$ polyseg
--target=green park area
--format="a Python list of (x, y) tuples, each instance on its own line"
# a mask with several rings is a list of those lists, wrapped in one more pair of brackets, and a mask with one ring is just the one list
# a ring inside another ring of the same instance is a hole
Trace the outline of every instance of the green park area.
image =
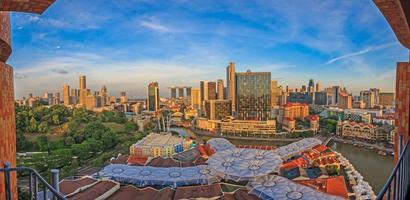
[(72, 109), (58, 105), (50, 107), (41, 106), (29, 107), (16, 105), (17, 147), (17, 152), (21, 153), (30, 152), (39, 152), (25, 156), (19, 156), (18, 161), (18, 166), (32, 167), (47, 177), (51, 169), (60, 169), (62, 178), (76, 174), (80, 170), (87, 167), (100, 167), (112, 157), (116, 156), (120, 153), (128, 153), (129, 146), (144, 137), (146, 133), (138, 132), (136, 124), (126, 119), (125, 115), (121, 112), (115, 111), (106, 111), (98, 113), (81, 108), (76, 108)]

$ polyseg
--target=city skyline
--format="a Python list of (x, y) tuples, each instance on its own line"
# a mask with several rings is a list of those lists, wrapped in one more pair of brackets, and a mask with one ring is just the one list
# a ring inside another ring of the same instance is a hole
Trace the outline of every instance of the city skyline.
[[(228, 62), (235, 61), (237, 71), (267, 71), (272, 73), (272, 79), (277, 80), (279, 85), (294, 87), (307, 84), (299, 80), (319, 79), (323, 86), (344, 85), (356, 94), (363, 88), (377, 87), (389, 92), (394, 90), (395, 62), (401, 60), (405, 61), (408, 53), (399, 43), (381, 14), (372, 2), (347, 2), (331, 1), (323, 3), (306, 2), (296, 5), (296, 1), (255, 3), (242, 1), (205, 3), (177, 1), (173, 2), (159, 2), (127, 1), (109, 2), (105, 1), (91, 2), (72, 1), (68, 3), (63, 0), (58, 2), (42, 16), (26, 14), (12, 15), (13, 39), (14, 50), (10, 62), (15, 68), (15, 77), (16, 97), (19, 98), (29, 93), (41, 94), (47, 91), (60, 91), (63, 84), (76, 85), (79, 74), (84, 74), (90, 77), (90, 88), (96, 89), (105, 84), (116, 94), (124, 90), (132, 96), (146, 96), (146, 84), (152, 81), (159, 81), (162, 86), (183, 85), (196, 86), (199, 80), (211, 80), (224, 79), (225, 68)], [(132, 10), (127, 7), (138, 7)]]

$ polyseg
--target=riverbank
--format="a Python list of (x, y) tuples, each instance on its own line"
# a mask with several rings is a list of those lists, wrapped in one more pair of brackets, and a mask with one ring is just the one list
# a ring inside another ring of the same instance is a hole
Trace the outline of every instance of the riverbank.
[(196, 135), (209, 137), (212, 138), (221, 138), (230, 139), (241, 140), (245, 140), (250, 141), (248, 140), (255, 141), (265, 141), (284, 142), (294, 142), (300, 140), (304, 138), (272, 138), (254, 137), (245, 137), (231, 136), (216, 134), (198, 130), (191, 127), (188, 129), (196, 134)]
[(331, 140), (334, 141), (341, 143), (348, 144), (364, 148), (371, 150), (374, 150), (379, 153), (378, 154), (386, 156), (387, 155), (393, 155), (394, 150), (392, 149), (394, 148), (387, 148), (383, 146), (377, 144), (373, 144), (356, 140), (344, 139), (345, 138), (332, 137)]

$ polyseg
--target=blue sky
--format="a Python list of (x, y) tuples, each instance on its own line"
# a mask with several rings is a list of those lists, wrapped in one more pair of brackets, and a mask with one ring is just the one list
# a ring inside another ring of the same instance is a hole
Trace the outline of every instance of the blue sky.
[(93, 1), (75, 0), (59, 0), (41, 16), (21, 13), (12, 13), (13, 54), (8, 63), (15, 67), (15, 84), (17, 97), (26, 96), (29, 91), (39, 95), (47, 91), (53, 92), (60, 91), (65, 83), (78, 88), (78, 75), (83, 74), (87, 75), (87, 83), (89, 88), (96, 90), (106, 85), (111, 95), (119, 95), (119, 91), (125, 91), (131, 96), (145, 97), (147, 83), (159, 80), (162, 95), (169, 95), (166, 87), (174, 85), (185, 85), (198, 86), (200, 80), (214, 80), (226, 77), (225, 68), (230, 61), (235, 61), (238, 71), (271, 71), (273, 79), (277, 79), (281, 85), (295, 87), (306, 84), (309, 78), (313, 78), (324, 87), (334, 85), (346, 86), (350, 92), (356, 93), (363, 89), (377, 86), (384, 91), (394, 91), (396, 61), (408, 61), (408, 51), (400, 45), (386, 21), (371, 0), (350, 1), (330, 0), (326, 1), (318, 0), (305, 1), (301, 0), (250, 1), (244, 0), (221, 1), (217, 0), (197, 1), (185, 0), (163, 1), (135, 0), (97, 0)]

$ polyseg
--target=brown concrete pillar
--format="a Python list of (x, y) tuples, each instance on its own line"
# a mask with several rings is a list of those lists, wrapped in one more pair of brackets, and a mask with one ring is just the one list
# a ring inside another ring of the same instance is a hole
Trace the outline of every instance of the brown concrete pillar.
[(399, 135), (403, 133), (403, 146), (409, 137), (409, 130), (410, 108), (410, 62), (397, 62), (396, 81), (396, 119), (395, 121), (397, 129), (395, 137), (394, 149), (395, 151), (395, 161), (397, 161), (398, 155)]
[[(12, 168), (16, 166), (16, 129), (15, 116), (14, 93), (13, 68), (10, 66), (4, 63), (11, 54), (10, 39), (10, 21), (8, 12), (0, 12), (0, 168), (3, 168), (3, 164), (6, 162), (10, 162)], [(12, 199), (17, 199), (16, 175), (13, 171), (11, 178)], [(0, 199), (5, 199), (4, 180), (3, 174), (0, 172)]]

